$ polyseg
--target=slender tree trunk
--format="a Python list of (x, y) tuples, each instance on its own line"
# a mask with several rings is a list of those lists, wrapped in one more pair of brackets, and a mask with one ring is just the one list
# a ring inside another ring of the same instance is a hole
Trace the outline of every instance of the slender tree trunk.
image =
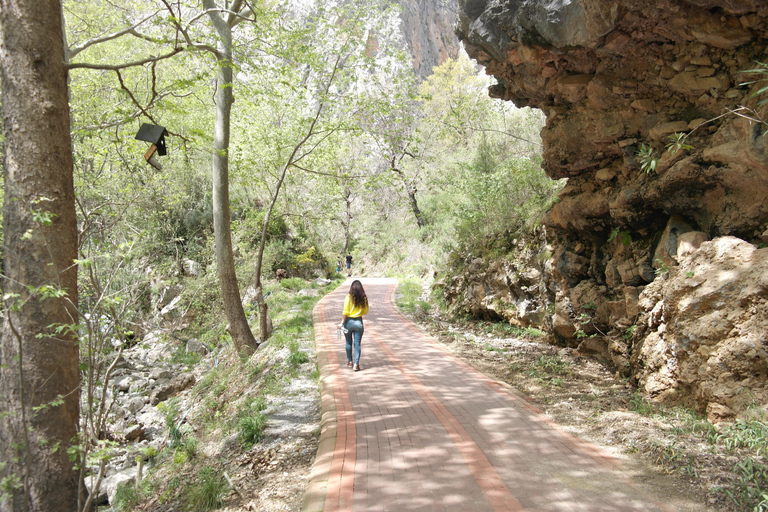
[(8, 499), (0, 503), (0, 511), (29, 511), (71, 512), (78, 508), (78, 474), (66, 455), (75, 440), (79, 418), (79, 355), (76, 329), (54, 332), (53, 326), (77, 323), (77, 271), (74, 261), (77, 255), (77, 235), (66, 72), (64, 57), (61, 3), (57, 0), (0, 0), (0, 9), (3, 134), (5, 138), (4, 171), (4, 266), (3, 293), (10, 298), (5, 303), (0, 358), (0, 477), (16, 483)]
[(401, 170), (395, 166), (395, 157), (393, 157), (391, 163), (391, 168), (402, 180), (408, 196), (410, 204), (419, 228), (423, 228), (425, 224), (422, 213), (418, 205), (416, 197), (416, 188), (411, 185), (402, 170)]
[(215, 7), (212, 0), (205, 0), (204, 5), (208, 12), (219, 40), (217, 62), (218, 69), (215, 95), (216, 109), (214, 135), (214, 148), (212, 170), (213, 192), (213, 213), (216, 257), (225, 312), (228, 322), (227, 329), (240, 353), (251, 354), (258, 346), (245, 316), (236, 275), (231, 240), (231, 226), (228, 184), (228, 155), (230, 136), (231, 107), (233, 102), (232, 33), (230, 25), (215, 11), (209, 10)]
[(351, 206), (352, 202), (352, 196), (350, 187), (346, 187), (344, 192), (345, 210), (345, 215), (341, 222), (344, 229), (344, 243), (342, 249), (342, 259), (347, 252), (349, 247), (350, 233), (350, 228), (352, 220)]
[(408, 184), (406, 182), (406, 191), (410, 201), (412, 210), (416, 219), (419, 228), (424, 228), (425, 224), (422, 213), (418, 205), (416, 197), (416, 189)]

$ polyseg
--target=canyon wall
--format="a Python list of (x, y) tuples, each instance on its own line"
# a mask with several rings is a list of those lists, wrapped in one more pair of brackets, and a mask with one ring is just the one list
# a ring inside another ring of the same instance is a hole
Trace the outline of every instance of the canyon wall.
[[(768, 405), (768, 180), (768, 126), (763, 121), (768, 73), (748, 73), (768, 60), (768, 6), (763, 0), (461, 0), (457, 33), (468, 51), (499, 82), (489, 90), (492, 96), (542, 110), (548, 119), (542, 132), (545, 172), (554, 179), (569, 178), (559, 200), (546, 215), (539, 231), (520, 243), (518, 261), (467, 261), (468, 273), (445, 284), (446, 300), (455, 308), (525, 326), (543, 327), (557, 343), (578, 347), (580, 352), (607, 359), (651, 396), (669, 403), (688, 403), (715, 420), (735, 417), (749, 407)], [(685, 137), (676, 146), (669, 137)]]
[(455, 59), (458, 55), (460, 43), (452, 28), (455, 20), (457, 7), (456, 0), (398, 0), (401, 9), (402, 31), (412, 58), (413, 66), (417, 75), (423, 79), (432, 74), (433, 67), (441, 64), (449, 58)]

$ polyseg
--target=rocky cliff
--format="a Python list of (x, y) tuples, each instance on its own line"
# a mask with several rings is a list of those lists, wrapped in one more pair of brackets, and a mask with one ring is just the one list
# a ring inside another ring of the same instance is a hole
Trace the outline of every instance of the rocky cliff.
[(516, 104), (541, 108), (548, 118), (543, 132), (545, 172), (552, 178), (569, 178), (559, 200), (542, 221), (544, 228), (530, 241), (520, 246), (520, 261), (468, 262), (471, 272), (446, 286), (446, 297), (455, 307), (519, 324), (544, 326), (556, 341), (609, 360), (652, 396), (673, 403), (688, 402), (714, 420), (735, 416), (751, 405), (768, 405), (768, 248), (768, 126), (763, 121), (768, 74), (749, 72), (768, 60), (768, 5), (762, 0), (460, 0), (458, 34), (468, 52), (499, 80), (489, 94)]
[(413, 59), (413, 65), (417, 75), (423, 79), (432, 74), (432, 68), (441, 64), (449, 58), (456, 58), (459, 52), (460, 44), (452, 29), (455, 23), (457, 4), (456, 0), (398, 0), (401, 9), (402, 31)]

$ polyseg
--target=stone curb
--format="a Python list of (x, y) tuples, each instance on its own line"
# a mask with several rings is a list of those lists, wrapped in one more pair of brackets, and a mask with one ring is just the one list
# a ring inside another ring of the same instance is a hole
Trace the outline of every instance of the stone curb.
[(334, 384), (334, 378), (330, 371), (323, 330), (327, 319), (321, 313), (322, 306), (334, 292), (330, 292), (318, 302), (313, 309), (313, 321), (315, 329), (315, 340), (318, 365), (321, 403), (321, 419), (320, 426), (321, 430), (318, 448), (314, 464), (310, 473), (308, 486), (305, 493), (301, 509), (302, 512), (321, 512), (324, 508), (330, 471), (335, 449), (337, 433), (337, 416), (335, 395), (333, 390)]

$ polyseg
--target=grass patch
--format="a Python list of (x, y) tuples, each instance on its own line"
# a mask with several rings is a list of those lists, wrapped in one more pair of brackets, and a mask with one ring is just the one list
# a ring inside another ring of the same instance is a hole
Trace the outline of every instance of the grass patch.
[(529, 327), (524, 328), (511, 325), (505, 322), (495, 322), (481, 321), (477, 323), (478, 329), (485, 334), (501, 338), (507, 338), (511, 337), (518, 338), (539, 338), (545, 336), (544, 331)]
[(734, 472), (736, 476), (730, 489), (724, 489), (725, 492), (737, 506), (741, 510), (748, 510), (754, 512), (768, 512), (768, 468), (761, 464), (750, 458), (744, 460), (736, 463), (734, 467)]
[(297, 340), (291, 340), (288, 345), (290, 353), (287, 362), (291, 368), (298, 368), (302, 364), (306, 363), (310, 361), (308, 354), (304, 352), (299, 349), (299, 345)]
[(196, 512), (205, 512), (219, 508), (224, 505), (224, 498), (229, 489), (228, 483), (222, 473), (210, 466), (205, 466), (197, 474), (194, 482), (186, 487), (184, 493), (184, 498), (189, 510)]
[(756, 420), (737, 420), (736, 422), (725, 425), (715, 438), (716, 442), (722, 445), (727, 451), (732, 452), (740, 448), (745, 448), (753, 452), (758, 456), (766, 456), (768, 448), (768, 426), (763, 422)]
[(420, 298), (423, 292), (422, 285), (418, 279), (412, 278), (406, 278), (398, 281), (396, 302), (399, 308), (406, 313), (413, 314), (419, 309), (426, 311), (430, 309), (430, 304)]
[(267, 417), (263, 412), (266, 408), (266, 403), (262, 397), (257, 398), (249, 398), (241, 408), (237, 425), (238, 433), (238, 440), (245, 449), (249, 449), (254, 445), (261, 441), (267, 422)]
[(115, 498), (111, 508), (115, 512), (129, 512), (135, 509), (138, 504), (151, 492), (151, 483), (145, 479), (137, 485), (131, 482), (128, 482), (118, 485), (115, 494)]
[(563, 361), (560, 357), (553, 355), (541, 355), (529, 366), (525, 373), (529, 376), (535, 378), (543, 384), (550, 386), (561, 387), (564, 381), (562, 376), (570, 374), (571, 370), (571, 366), (569, 362)]
[(629, 399), (629, 409), (643, 416), (647, 416), (649, 417), (657, 413), (657, 409), (651, 401), (646, 399), (641, 393), (637, 392)]

